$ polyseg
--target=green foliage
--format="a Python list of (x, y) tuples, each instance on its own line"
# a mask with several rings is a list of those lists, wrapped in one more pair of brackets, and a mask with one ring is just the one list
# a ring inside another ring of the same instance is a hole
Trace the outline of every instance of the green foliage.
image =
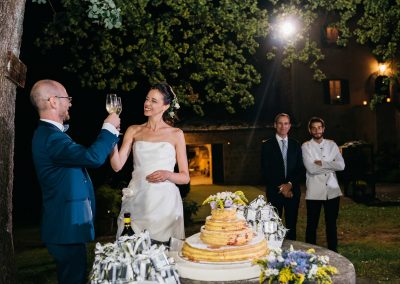
[[(257, 38), (266, 35), (267, 27), (266, 11), (259, 10), (256, 0), (248, 1), (201, 1), (195, 0), (177, 1), (173, 0), (155, 1), (143, 0), (115, 1), (122, 17), (122, 26), (118, 29), (102, 29), (93, 25), (94, 12), (94, 1), (62, 0), (63, 11), (56, 12), (54, 19), (44, 30), (44, 39), (37, 40), (37, 44), (45, 51), (55, 48), (65, 47), (68, 56), (65, 69), (78, 74), (82, 86), (103, 90), (107, 89), (112, 90), (133, 91), (139, 82), (145, 79), (150, 83), (166, 80), (174, 87), (181, 103), (192, 108), (196, 113), (203, 114), (202, 106), (206, 103), (212, 103), (224, 105), (226, 110), (232, 113), (238, 105), (245, 107), (252, 105), (255, 101), (249, 89), (260, 82), (260, 76), (249, 60), (258, 48)], [(102, 9), (101, 16), (105, 10), (104, 5)], [(103, 3), (107, 1), (95, 0)]]
[(107, 216), (117, 217), (119, 215), (121, 206), (121, 191), (117, 189), (112, 188), (108, 185), (101, 185), (96, 191), (96, 213), (97, 217), (101, 218)]
[(117, 28), (121, 27), (121, 19), (120, 15), (121, 9), (116, 7), (115, 3), (111, 0), (89, 0), (90, 3), (87, 12), (89, 18), (93, 19), (93, 23), (104, 24), (105, 28), (110, 29)]
[(194, 222), (193, 221), (192, 217), (194, 214), (195, 216), (198, 211), (200, 207), (196, 202), (188, 199), (183, 199), (184, 220), (186, 226)]
[[(271, 60), (279, 53), (283, 65), (288, 67), (296, 61), (308, 64), (315, 80), (322, 80), (326, 76), (319, 66), (324, 56), (319, 40), (315, 38), (316, 27), (323, 25), (335, 27), (339, 30), (338, 46), (347, 46), (350, 40), (369, 47), (379, 61), (395, 63), (399, 57), (400, 27), (400, 2), (385, 0), (291, 0), (287, 1), (227, 0), (216, 1), (192, 0), (61, 0), (63, 10), (55, 12), (54, 19), (44, 30), (44, 38), (36, 42), (44, 50), (64, 47), (67, 55), (65, 69), (78, 75), (82, 86), (103, 90), (133, 91), (144, 80), (150, 83), (166, 80), (173, 86), (182, 104), (193, 109), (197, 114), (204, 115), (203, 106), (208, 103), (223, 105), (228, 112), (234, 113), (238, 106), (245, 108), (255, 103), (250, 90), (260, 82), (260, 76), (253, 64), (253, 57), (259, 46), (257, 40), (265, 41), (268, 34), (271, 40), (265, 59)], [(289, 17), (298, 24), (299, 30), (291, 38), (282, 39), (278, 24)], [(43, 4), (47, 0), (32, 0)], [(373, 102), (379, 103), (377, 97)]]
[(295, 61), (306, 62), (310, 62), (310, 68), (314, 70), (314, 79), (319, 80), (324, 79), (325, 75), (319, 67), (319, 62), (325, 58), (318, 42), (312, 38), (312, 28), (318, 19), (322, 19), (328, 26), (336, 27), (339, 31), (339, 37), (336, 43), (340, 46), (347, 46), (351, 38), (360, 44), (370, 47), (373, 54), (382, 62), (391, 62), (399, 56), (400, 28), (399, 20), (400, 16), (400, 1), (376, 0), (302, 0), (280, 1), (276, 1), (270, 0), (274, 7), (270, 17), (272, 19), (281, 17), (294, 19), (301, 27), (297, 34), (287, 41), (283, 43), (284, 65), (289, 65)]

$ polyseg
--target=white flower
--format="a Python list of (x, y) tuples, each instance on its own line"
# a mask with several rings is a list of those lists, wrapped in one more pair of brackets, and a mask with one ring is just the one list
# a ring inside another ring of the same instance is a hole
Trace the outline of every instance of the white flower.
[(169, 115), (171, 118), (174, 118), (175, 114), (172, 110), (171, 112), (170, 110)]
[(134, 194), (134, 193), (133, 189), (129, 188), (124, 188), (123, 190), (122, 188), (123, 197), (122, 195), (122, 200), (126, 200), (125, 199), (133, 196)]
[(274, 262), (276, 260), (276, 256), (275, 255), (270, 253), (266, 258), (267, 261), (270, 262)]
[(279, 271), (280, 270), (276, 269), (269, 268), (265, 270), (265, 275), (268, 277), (272, 276), (279, 275)]
[(180, 107), (179, 103), (175, 103), (174, 107), (175, 109), (179, 109)]
[(308, 279), (313, 279), (317, 272), (318, 268), (319, 267), (315, 264), (312, 264), (309, 272), (307, 276)]

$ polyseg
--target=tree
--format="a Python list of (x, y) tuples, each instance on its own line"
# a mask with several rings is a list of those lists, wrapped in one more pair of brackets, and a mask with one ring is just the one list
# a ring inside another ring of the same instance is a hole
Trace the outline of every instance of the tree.
[[(312, 38), (313, 27), (318, 19), (323, 22), (326, 26), (337, 29), (339, 33), (336, 43), (340, 46), (346, 46), (352, 40), (361, 45), (368, 46), (379, 62), (387, 63), (391, 67), (392, 73), (386, 85), (390, 85), (389, 81), (396, 84), (398, 83), (399, 62), (400, 48), (399, 50), (400, 34), (400, 2), (391, 0), (296, 0), (286, 1), (270, 0), (274, 8), (271, 11), (270, 18), (274, 19), (279, 18), (293, 18), (301, 24), (301, 30), (290, 40), (286, 42), (283, 53), (285, 56), (282, 64), (289, 67), (294, 61), (298, 61), (309, 64), (310, 68), (314, 70), (314, 79), (319, 80), (325, 79), (325, 75), (319, 67), (319, 62), (324, 59), (323, 53), (317, 41)], [(374, 104), (378, 103), (383, 100), (377, 93), (371, 101), (371, 108), (374, 108)], [(273, 45), (267, 57), (273, 58), (277, 48)]]
[[(45, 49), (65, 47), (69, 56), (64, 68), (78, 74), (82, 85), (102, 89), (134, 90), (138, 82), (166, 80), (176, 88), (183, 104), (192, 107), (198, 114), (203, 114), (203, 105), (208, 102), (223, 105), (232, 114), (238, 105), (245, 108), (253, 104), (254, 100), (250, 90), (260, 81), (260, 75), (254, 66), (254, 55), (259, 45), (256, 40), (266, 40), (267, 35), (273, 40), (278, 32), (278, 21), (291, 18), (298, 22), (301, 28), (293, 37), (278, 46), (275, 41), (271, 40), (267, 58), (272, 60), (278, 49), (282, 54), (282, 64), (288, 68), (295, 60), (308, 64), (313, 71), (315, 80), (322, 80), (325, 76), (319, 65), (324, 58), (320, 43), (313, 38), (316, 23), (322, 19), (329, 26), (337, 29), (339, 33), (337, 44), (345, 46), (352, 40), (369, 47), (379, 60), (390, 62), (395, 70), (399, 53), (398, 43), (400, 39), (400, 2), (393, 0), (282, 0), (257, 1), (225, 0), (217, 1), (195, 0), (98, 0), (63, 0), (59, 12), (54, 12), (54, 18), (45, 31), (45, 40), (40, 40), (39, 45)], [(92, 22), (107, 27), (106, 31), (94, 27)]]
[(15, 130), (14, 131), (16, 85), (6, 77), (5, 69), (8, 63), (8, 57), (7, 52), (10, 51), (17, 55), (19, 54), (22, 34), (23, 15), (24, 15), (25, 0), (16, 0), (12, 1), (0, 1), (0, 81), (0, 256), (0, 283), (15, 283), (14, 278), (14, 261), (12, 214), (13, 169), (14, 146)]
[[(65, 47), (68, 55), (65, 68), (78, 74), (82, 85), (101, 90), (106, 89), (128, 91), (134, 90), (138, 82), (148, 81), (150, 83), (167, 80), (175, 89), (182, 104), (192, 107), (199, 114), (203, 113), (202, 105), (208, 102), (223, 105), (227, 111), (233, 113), (238, 105), (245, 107), (253, 104), (254, 98), (250, 91), (252, 87), (260, 82), (260, 76), (249, 60), (258, 48), (257, 38), (266, 35), (267, 29), (266, 11), (262, 11), (258, 8), (256, 0), (245, 1), (239, 0), (207, 1), (191, 0), (179, 1), (173, 0), (157, 1), (143, 0), (115, 1), (120, 10), (116, 9), (112, 1), (93, 1), (70, 0), (63, 1), (59, 11), (54, 14), (54, 19), (45, 30), (45, 38), (37, 42), (43, 49), (61, 48)], [(98, 29), (92, 21), (113, 29)], [(123, 25), (119, 25), (119, 14)]]

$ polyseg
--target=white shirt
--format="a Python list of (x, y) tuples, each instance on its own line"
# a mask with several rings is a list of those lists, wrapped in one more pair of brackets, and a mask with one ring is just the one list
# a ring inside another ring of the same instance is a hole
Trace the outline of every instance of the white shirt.
[(287, 136), (284, 138), (283, 138), (276, 134), (276, 138), (278, 142), (279, 146), (281, 150), (282, 153), (282, 145), (283, 147), (282, 143), (282, 140), (285, 140), (286, 142), (286, 146), (288, 149), (288, 136)]
[[(342, 195), (337, 179), (335, 171), (340, 171), (344, 169), (345, 165), (343, 158), (335, 141), (323, 139), (321, 143), (317, 143), (312, 139), (302, 144), (302, 148), (303, 162), (306, 169), (306, 185), (307, 189), (306, 194), (306, 199), (313, 200), (323, 200), (332, 199)], [(322, 163), (322, 167), (314, 163), (315, 160), (320, 160)]]
[[(103, 123), (102, 129), (108, 130), (108, 131), (117, 136), (119, 135), (119, 131), (110, 123), (106, 122), (108, 123)], [(39, 119), (42, 121), (47, 122), (54, 125), (62, 131), (66, 131), (64, 129), (64, 125), (58, 122), (52, 120), (44, 119)]]

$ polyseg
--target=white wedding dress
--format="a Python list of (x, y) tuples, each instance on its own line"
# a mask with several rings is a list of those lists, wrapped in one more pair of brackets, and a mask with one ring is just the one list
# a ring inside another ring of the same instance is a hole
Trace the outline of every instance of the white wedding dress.
[(163, 170), (174, 171), (174, 167), (176, 163), (176, 156), (175, 147), (171, 144), (167, 142), (159, 142), (137, 141), (133, 144), (134, 171), (133, 169), (132, 178), (127, 188), (123, 190), (124, 194), (120, 214), (118, 218), (118, 228), (117, 237), (119, 237), (123, 228), (123, 215), (127, 212), (131, 213), (131, 224), (135, 233), (139, 233), (145, 229), (149, 231), (151, 239), (158, 241), (166, 242), (172, 237), (180, 239), (185, 239), (184, 230), (183, 207), (179, 190), (175, 184), (169, 181), (157, 183), (150, 183), (146, 180), (146, 176), (157, 170)]

